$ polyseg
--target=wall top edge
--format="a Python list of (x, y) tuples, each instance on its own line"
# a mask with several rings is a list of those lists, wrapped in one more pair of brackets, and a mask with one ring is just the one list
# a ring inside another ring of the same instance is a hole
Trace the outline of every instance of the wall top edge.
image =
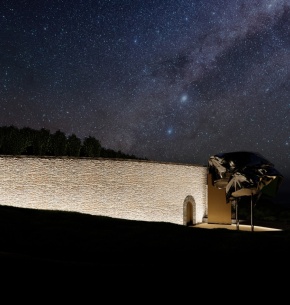
[(82, 160), (91, 160), (108, 161), (112, 161), (133, 162), (144, 163), (163, 164), (178, 165), (185, 166), (206, 167), (208, 166), (206, 165), (195, 164), (189, 163), (185, 163), (169, 162), (161, 161), (145, 160), (131, 159), (115, 158), (111, 158), (91, 157), (82, 157), (62, 156), (44, 156), (24, 155), (0, 155), (0, 158), (9, 158), (13, 159), (18, 158), (29, 159), (62, 159), (73, 160), (77, 159)]

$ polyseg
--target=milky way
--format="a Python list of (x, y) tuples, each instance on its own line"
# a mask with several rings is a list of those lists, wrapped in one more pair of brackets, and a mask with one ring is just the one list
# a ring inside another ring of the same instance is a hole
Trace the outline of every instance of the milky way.
[(73, 133), (82, 138), (90, 135), (100, 140), (102, 146), (158, 161), (202, 164), (206, 165), (210, 156), (218, 153), (237, 151), (257, 151), (273, 163), (285, 178), (281, 187), (289, 190), (290, 161), (290, 0), (218, 0), (180, 1), (176, 0), (136, 1), (109, 0), (95, 1), (90, 0), (62, 1), (23, 1), (3, 0), (1, 5), (0, 50), (0, 108), (0, 125), (23, 127), (28, 126), (35, 129), (46, 128), (53, 132), (59, 129), (69, 135)]

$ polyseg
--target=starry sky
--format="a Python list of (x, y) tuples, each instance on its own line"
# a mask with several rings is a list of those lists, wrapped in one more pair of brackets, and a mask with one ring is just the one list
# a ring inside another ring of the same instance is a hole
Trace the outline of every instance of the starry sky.
[(0, 11), (0, 126), (30, 127), (36, 129), (46, 128), (53, 132), (60, 130), (69, 135), (73, 133), (80, 138), (92, 136), (99, 140), (104, 147), (156, 161), (174, 162), (206, 165), (210, 156), (224, 152), (243, 151), (258, 152), (271, 162), (284, 177), (281, 189), (289, 192), (290, 178), (290, 0), (84, 0), (2, 0)]

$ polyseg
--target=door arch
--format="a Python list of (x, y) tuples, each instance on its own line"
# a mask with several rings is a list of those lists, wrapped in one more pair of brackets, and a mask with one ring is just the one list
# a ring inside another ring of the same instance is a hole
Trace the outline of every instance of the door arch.
[(191, 195), (188, 195), (185, 199), (183, 205), (183, 224), (186, 226), (190, 226), (194, 224), (196, 224), (196, 205), (194, 199)]

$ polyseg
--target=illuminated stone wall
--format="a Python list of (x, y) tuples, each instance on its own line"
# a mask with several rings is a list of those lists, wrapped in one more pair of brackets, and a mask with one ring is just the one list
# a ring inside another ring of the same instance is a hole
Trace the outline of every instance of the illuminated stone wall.
[(179, 224), (186, 224), (186, 201), (190, 200), (193, 205), (193, 223), (200, 223), (207, 212), (207, 168), (200, 165), (165, 163), (147, 161), (93, 158), (47, 157), (7, 156), (0, 156), (0, 204), (26, 208), (54, 210), (73, 211), (95, 215), (100, 215), (124, 219), (148, 221), (169, 222)]

